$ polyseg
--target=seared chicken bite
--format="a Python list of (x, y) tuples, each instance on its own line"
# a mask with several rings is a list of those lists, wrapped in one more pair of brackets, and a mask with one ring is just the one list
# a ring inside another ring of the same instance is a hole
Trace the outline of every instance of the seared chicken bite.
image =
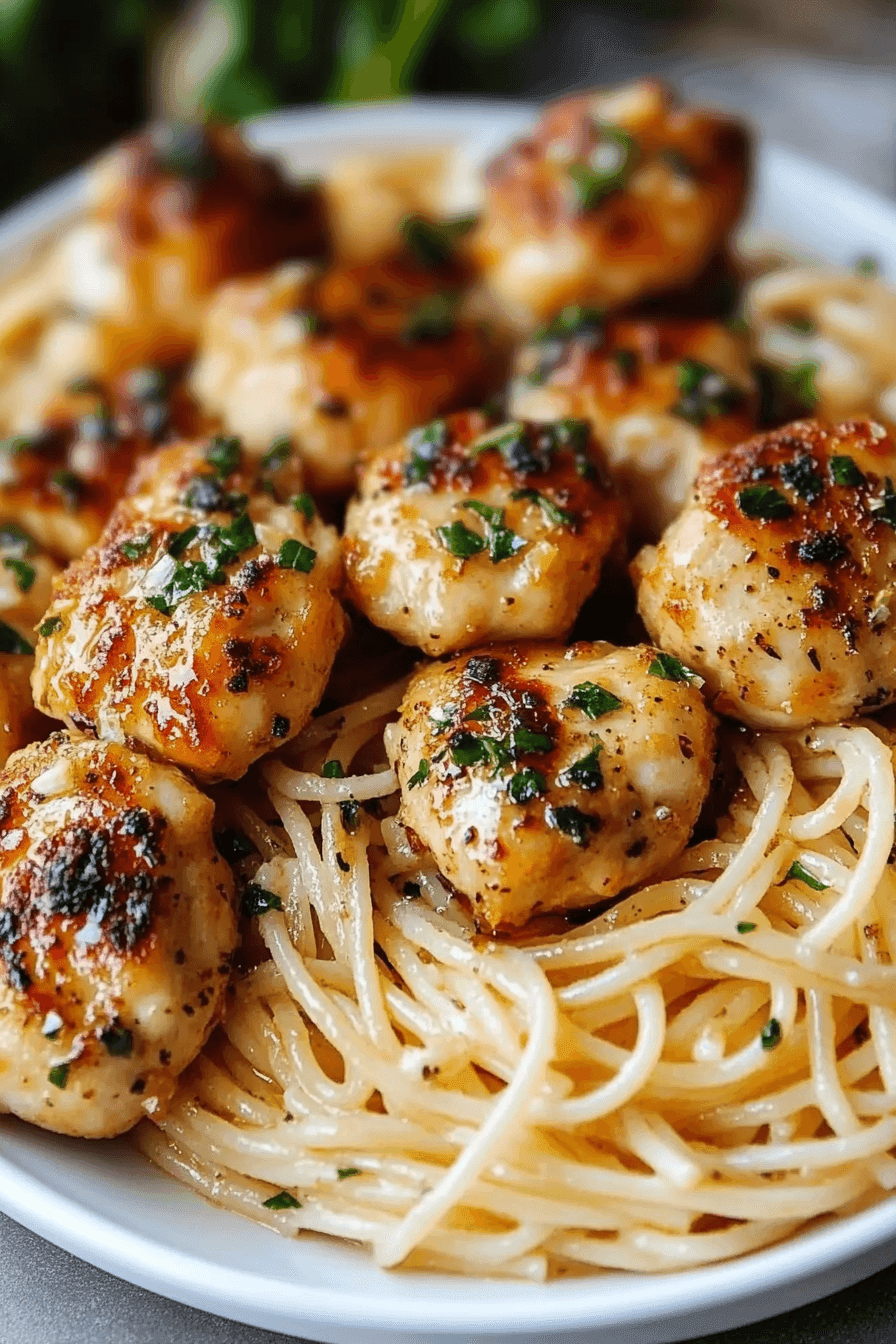
[(356, 464), (363, 454), (391, 444), (409, 429), (450, 408), (483, 399), (492, 389), (494, 359), (483, 331), (457, 317), (453, 298), (440, 292), (421, 272), (396, 274), (370, 267), (374, 280), (364, 285), (359, 270), (325, 277), (318, 291), (318, 276), (311, 267), (286, 266), (264, 277), (225, 285), (210, 308), (191, 385), (201, 405), (222, 418), (229, 431), (243, 436), (250, 451), (260, 452), (277, 436), (289, 435), (301, 453), (312, 489), (348, 492), (354, 485)]
[(54, 399), (39, 425), (0, 440), (0, 520), (21, 523), (45, 549), (64, 559), (77, 558), (97, 539), (114, 504), (123, 492), (138, 455), (177, 430), (185, 434), (196, 426), (197, 412), (178, 385), (157, 369), (134, 370), (107, 388), (89, 381)]
[(747, 186), (747, 144), (744, 130), (733, 120), (680, 106), (664, 86), (647, 81), (609, 92), (578, 94), (548, 107), (530, 137), (513, 145), (486, 170), (486, 206), (470, 247), (496, 300), (521, 329), (531, 328), (571, 302), (615, 307), (693, 277), (722, 243), (742, 212)]
[(896, 443), (874, 422), (847, 422), (837, 428), (806, 420), (758, 437), (705, 467), (698, 478), (693, 501), (654, 547), (644, 547), (633, 564), (640, 613), (652, 638), (704, 676), (716, 708), (756, 728), (796, 728), (838, 721), (896, 700)]
[(549, 421), (569, 416), (587, 419), (604, 450), (613, 476), (632, 510), (633, 529), (637, 538), (654, 540), (684, 507), (701, 462), (740, 442), (755, 430), (753, 383), (745, 341), (717, 322), (703, 321), (604, 319), (592, 310), (569, 306), (518, 353), (508, 406), (510, 414), (525, 419)]
[(371, 621), (430, 654), (446, 653), (490, 640), (563, 637), (571, 627), (581, 605), (597, 583), (602, 562), (624, 531), (624, 507), (609, 484), (603, 459), (584, 422), (568, 420), (549, 425), (513, 423), (496, 426), (483, 412), (467, 411), (430, 423), (372, 458), (362, 468), (359, 494), (348, 506), (343, 544), (350, 596)]
[(255, 759), (301, 730), (319, 700), (347, 624), (336, 594), (342, 577), (336, 532), (318, 518), (309, 495), (294, 492), (296, 480), (286, 449), (276, 449), (260, 464), (246, 461), (237, 440), (217, 437), (205, 445), (178, 443), (145, 460), (130, 494), (115, 510), (99, 542), (60, 579), (38, 644), (34, 684), (36, 704), (50, 715), (107, 740), (134, 742), (208, 780), (241, 777)]
[(159, 124), (139, 134), (117, 148), (95, 169), (93, 217), (72, 230), (58, 249), (63, 293), (69, 304), (99, 322), (103, 333), (103, 373), (108, 375), (146, 361), (169, 363), (191, 356), (207, 298), (224, 279), (264, 269), (285, 258), (320, 255), (324, 246), (323, 214), (317, 190), (289, 185), (274, 164), (251, 151), (234, 128)]
[(37, 548), (33, 538), (16, 524), (0, 524), (0, 767), (10, 754), (47, 730), (46, 720), (34, 710), (30, 682), (33, 665), (34, 631), (51, 599), (53, 577), (58, 571), (54, 562)]
[(221, 1013), (236, 937), (231, 874), (212, 842), (213, 805), (178, 771), (116, 746), (60, 734), (15, 754), (0, 773), (0, 1108), (51, 1130), (86, 1137), (112, 1137), (166, 1104), (178, 1075), (197, 1054)]
[(537, 911), (579, 909), (612, 897), (628, 886), (648, 880), (684, 849), (706, 795), (713, 768), (713, 719), (685, 671), (645, 645), (620, 650), (603, 642), (562, 648), (547, 644), (492, 646), (423, 668), (411, 681), (389, 749), (401, 783), (401, 821), (430, 849), (443, 876), (471, 900), (475, 913), (490, 927), (522, 924)]

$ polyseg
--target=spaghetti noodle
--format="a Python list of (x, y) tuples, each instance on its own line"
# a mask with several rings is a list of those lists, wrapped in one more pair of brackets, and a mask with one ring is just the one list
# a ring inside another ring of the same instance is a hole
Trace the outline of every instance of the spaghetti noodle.
[[(587, 1267), (659, 1271), (711, 1263), (778, 1241), (815, 1218), (852, 1212), (896, 1185), (896, 1030), (894, 780), (889, 737), (874, 723), (734, 738), (740, 783), (714, 838), (695, 843), (667, 873), (582, 927), (508, 941), (484, 936), (394, 816), (395, 781), (383, 746), (403, 685), (313, 722), (284, 761), (264, 767), (273, 819), (230, 800), (231, 814), (263, 855), (253, 881), (280, 900), (258, 918), (267, 958), (240, 980), (227, 1022), (186, 1076), (165, 1118), (142, 1124), (138, 1141), (153, 1161), (210, 1199), (288, 1234), (309, 1230), (365, 1243), (381, 1266), (405, 1265), (536, 1279)], [(320, 777), (324, 759), (373, 767), (335, 780)]]

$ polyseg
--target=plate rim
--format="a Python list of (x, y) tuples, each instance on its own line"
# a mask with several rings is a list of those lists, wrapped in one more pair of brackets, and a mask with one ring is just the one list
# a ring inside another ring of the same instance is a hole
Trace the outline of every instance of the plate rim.
[[(594, 1275), (564, 1282), (561, 1290), (525, 1284), (526, 1321), (507, 1319), (507, 1294), (475, 1297), (475, 1284), (497, 1280), (451, 1279), (457, 1290), (448, 1319), (440, 1301), (440, 1320), (426, 1314), (426, 1298), (390, 1294), (387, 1278), (381, 1290), (347, 1284), (338, 1291), (323, 1284), (277, 1282), (276, 1319), (306, 1327), (393, 1329), (406, 1336), (434, 1330), (447, 1336), (474, 1329), (486, 1336), (522, 1334), (532, 1329), (601, 1330), (662, 1323), (779, 1290), (845, 1264), (896, 1237), (896, 1193), (873, 1207), (811, 1229), (795, 1237), (736, 1260), (659, 1275)], [(238, 1319), (276, 1329), (258, 1308), (274, 1280), (254, 1270), (235, 1270), (136, 1231), (54, 1189), (50, 1176), (39, 1178), (0, 1149), (0, 1210), (47, 1240), (127, 1281), (205, 1310), (225, 1314), (240, 1308)], [(485, 116), (510, 124), (534, 115), (535, 104), (496, 98), (415, 98), (386, 103), (287, 108), (250, 120), (248, 133), (262, 147), (273, 150), (324, 134), (340, 134), (362, 116), (386, 129), (401, 127), (412, 113), (417, 129), (454, 126), (438, 138), (443, 142), (479, 128)], [(862, 184), (783, 145), (763, 141), (758, 150), (758, 170), (765, 185), (769, 177), (786, 180), (796, 172), (822, 195), (833, 193), (850, 215), (870, 217), (875, 232), (892, 248), (891, 267), (896, 265), (896, 203)], [(76, 211), (86, 198), (87, 169), (78, 169), (0, 216), (0, 255), (29, 246)], [(57, 1137), (48, 1133), (38, 1139), (51, 1145)], [(507, 1284), (510, 1294), (524, 1285)]]

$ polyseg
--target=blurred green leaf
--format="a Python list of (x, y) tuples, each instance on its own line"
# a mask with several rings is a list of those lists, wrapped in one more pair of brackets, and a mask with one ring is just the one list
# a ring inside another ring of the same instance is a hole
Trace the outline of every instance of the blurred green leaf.
[(16, 49), (21, 46), (27, 35), (35, 11), (40, 4), (40, 0), (0, 0), (0, 48), (5, 52)]
[(459, 13), (456, 22), (457, 37), (464, 46), (485, 54), (495, 54), (522, 43), (535, 32), (538, 21), (538, 8), (536, 0), (481, 0), (477, 4)]

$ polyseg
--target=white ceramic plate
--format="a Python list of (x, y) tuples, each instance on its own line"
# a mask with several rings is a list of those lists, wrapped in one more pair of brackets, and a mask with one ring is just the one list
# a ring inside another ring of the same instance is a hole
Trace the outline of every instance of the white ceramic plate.
[[(314, 1237), (288, 1241), (241, 1218), (215, 1210), (145, 1163), (125, 1142), (89, 1143), (63, 1139), (4, 1118), (0, 1127), (0, 1209), (42, 1236), (103, 1269), (176, 1300), (244, 1322), (332, 1344), (455, 1344), (480, 1340), (541, 1344), (548, 1338), (568, 1344), (661, 1344), (768, 1317), (835, 1291), (896, 1260), (896, 1199), (739, 1261), (679, 1274), (634, 1276), (617, 1273), (540, 1285), (465, 1280), (438, 1275), (380, 1272), (356, 1249)], [(795, 252), (847, 266), (861, 254), (877, 255), (890, 277), (896, 275), (896, 205), (781, 147), (765, 146), (759, 155), (756, 203), (746, 230), (749, 240), (785, 243)], [(485, 101), (425, 102), (279, 113), (252, 124), (252, 139), (310, 170), (323, 168), (333, 155), (360, 149), (465, 144), (472, 159), (489, 154), (528, 123), (532, 114), (518, 105)], [(8, 259), (75, 212), (84, 198), (84, 178), (76, 174), (18, 208), (0, 222), (0, 261)]]

